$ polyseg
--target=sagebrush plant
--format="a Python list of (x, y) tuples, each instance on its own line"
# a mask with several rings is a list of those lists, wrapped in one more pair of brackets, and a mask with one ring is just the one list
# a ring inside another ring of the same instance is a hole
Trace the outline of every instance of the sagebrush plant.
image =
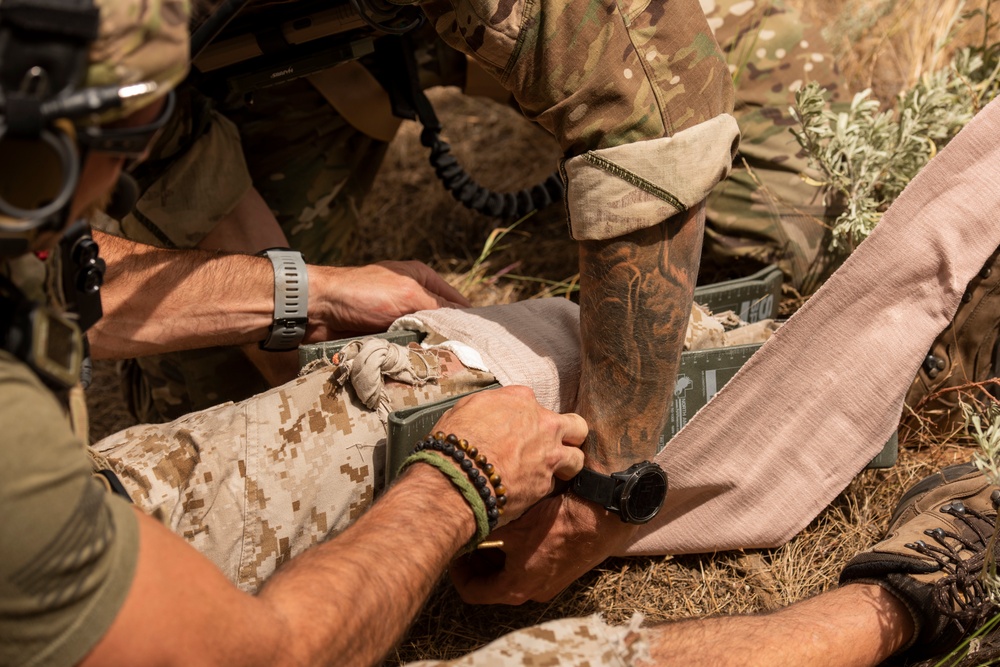
[(978, 446), (973, 455), (973, 462), (978, 469), (983, 472), (991, 484), (1000, 485), (1000, 405), (990, 401), (983, 407), (978, 409), (962, 403), (962, 409), (965, 421), (966, 430)]
[[(999, 45), (990, 44), (985, 37), (981, 45), (959, 49), (946, 67), (924, 75), (915, 86), (900, 93), (893, 108), (883, 110), (880, 102), (872, 98), (870, 89), (857, 93), (846, 108), (831, 108), (826, 91), (813, 82), (798, 90), (791, 112), (800, 125), (791, 131), (808, 156), (812, 166), (823, 176), (817, 185), (823, 188), (828, 203), (835, 200), (842, 204), (843, 211), (832, 223), (829, 250), (836, 254), (847, 254), (872, 231), (884, 212), (916, 174), (998, 91)], [(984, 17), (985, 36), (993, 27), (988, 10), (962, 14), (962, 22), (976, 15)]]

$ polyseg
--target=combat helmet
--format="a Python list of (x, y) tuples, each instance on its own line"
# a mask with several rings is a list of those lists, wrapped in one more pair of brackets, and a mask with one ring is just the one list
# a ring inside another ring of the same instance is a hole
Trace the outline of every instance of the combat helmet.
[(39, 234), (64, 229), (85, 154), (90, 150), (130, 155), (143, 151), (154, 126), (125, 129), (103, 127), (165, 96), (186, 75), (188, 55), (187, 19), (189, 12), (186, 0), (154, 0), (141, 3), (130, 0), (4, 0), (0, 5), (0, 218), (0, 257), (18, 256), (32, 249)]
[[(181, 0), (0, 0), (0, 347), (23, 361), (54, 389), (78, 382), (83, 355), (81, 333), (101, 316), (99, 291), (104, 269), (85, 220), (75, 220), (74, 201), (87, 155), (98, 152), (128, 158), (142, 155), (172, 110), (172, 89), (187, 75), (189, 2)], [(141, 127), (117, 123), (167, 95), (154, 122)], [(35, 290), (39, 272), (44, 274), (44, 295)]]

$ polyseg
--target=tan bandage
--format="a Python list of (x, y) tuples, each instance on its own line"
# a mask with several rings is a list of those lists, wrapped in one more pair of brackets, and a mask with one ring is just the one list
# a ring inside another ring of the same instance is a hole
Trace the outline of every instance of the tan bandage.
[(564, 161), (560, 168), (566, 187), (566, 203), (571, 235), (575, 240), (607, 240), (655, 225), (702, 202), (714, 186), (728, 175), (741, 136), (736, 121), (731, 115), (723, 114), (668, 137), (591, 151)]

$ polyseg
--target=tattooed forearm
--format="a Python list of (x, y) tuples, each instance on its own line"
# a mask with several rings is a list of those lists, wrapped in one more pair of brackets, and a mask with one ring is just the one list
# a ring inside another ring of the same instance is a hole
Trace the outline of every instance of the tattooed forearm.
[(665, 423), (686, 329), (700, 257), (705, 212), (702, 205), (651, 228), (608, 241), (582, 243), (580, 253), (581, 296), (582, 372), (578, 410), (592, 428), (584, 447), (590, 468), (618, 471), (637, 461), (652, 458)]

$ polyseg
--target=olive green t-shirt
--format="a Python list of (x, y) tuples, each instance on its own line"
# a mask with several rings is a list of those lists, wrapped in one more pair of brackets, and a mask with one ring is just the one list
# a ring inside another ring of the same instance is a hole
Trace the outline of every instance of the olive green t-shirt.
[(58, 400), (26, 366), (5, 352), (0, 351), (0, 665), (7, 667), (26, 665), (73, 665), (83, 658), (107, 631), (127, 596), (138, 557), (138, 523), (128, 502), (110, 494), (93, 477), (83, 446), (74, 436)]

